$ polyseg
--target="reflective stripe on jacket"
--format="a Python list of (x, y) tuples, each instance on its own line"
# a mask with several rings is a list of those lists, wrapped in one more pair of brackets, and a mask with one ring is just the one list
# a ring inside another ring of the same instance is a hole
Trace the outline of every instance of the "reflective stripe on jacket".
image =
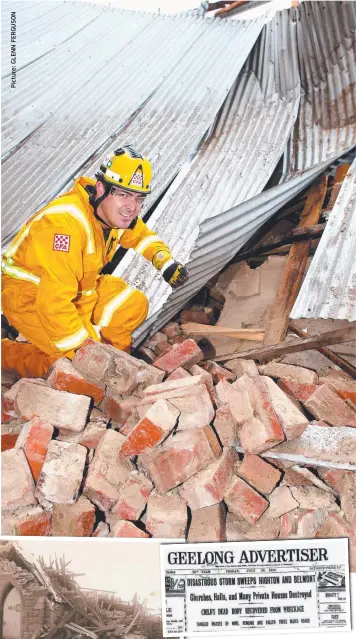
[(134, 228), (125, 230), (113, 229), (105, 243), (102, 227), (94, 215), (85, 186), (96, 184), (94, 180), (81, 176), (74, 183), (72, 190), (58, 197), (32, 216), (16, 236), (2, 258), (2, 270), (5, 276), (24, 281), (27, 290), (33, 294), (35, 309), (41, 320), (44, 330), (60, 352), (76, 348), (89, 336), (98, 339), (97, 333), (91, 324), (90, 320), (97, 298), (96, 288), (101, 268), (112, 258), (119, 244), (126, 248), (132, 248), (160, 269), (172, 256), (167, 246), (154, 232), (149, 230), (144, 222), (139, 218)]

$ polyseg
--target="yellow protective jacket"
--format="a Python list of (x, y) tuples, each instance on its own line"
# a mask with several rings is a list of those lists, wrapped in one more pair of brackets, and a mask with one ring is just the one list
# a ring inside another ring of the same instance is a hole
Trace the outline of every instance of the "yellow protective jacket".
[(88, 336), (98, 339), (98, 335), (91, 323), (91, 316), (98, 298), (97, 287), (100, 270), (113, 256), (119, 244), (125, 248), (132, 248), (160, 269), (172, 256), (166, 244), (139, 218), (134, 228), (125, 230), (113, 229), (105, 243), (102, 226), (95, 217), (85, 186), (96, 184), (94, 180), (81, 176), (74, 183), (72, 190), (61, 195), (35, 214), (18, 233), (2, 259), (3, 286), (8, 288), (15, 279), (22, 282), (21, 291), (33, 297), (34, 308), (46, 333), (57, 351), (62, 352), (77, 348)]

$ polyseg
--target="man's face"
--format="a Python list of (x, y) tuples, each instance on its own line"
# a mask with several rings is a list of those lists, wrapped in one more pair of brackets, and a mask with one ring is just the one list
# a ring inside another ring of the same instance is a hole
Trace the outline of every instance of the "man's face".
[[(129, 227), (133, 219), (139, 215), (144, 200), (144, 196), (121, 189), (117, 187), (112, 187), (112, 193), (109, 194), (98, 207), (98, 214), (105, 224), (112, 228), (125, 229)], [(104, 187), (100, 180), (97, 184), (97, 196), (104, 194)]]

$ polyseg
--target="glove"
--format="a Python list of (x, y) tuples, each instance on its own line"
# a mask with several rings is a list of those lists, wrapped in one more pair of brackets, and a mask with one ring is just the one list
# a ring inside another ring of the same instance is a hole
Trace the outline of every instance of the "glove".
[(189, 275), (187, 269), (181, 264), (177, 262), (174, 262), (166, 268), (162, 274), (165, 281), (170, 284), (173, 289), (177, 288), (185, 284), (189, 280)]

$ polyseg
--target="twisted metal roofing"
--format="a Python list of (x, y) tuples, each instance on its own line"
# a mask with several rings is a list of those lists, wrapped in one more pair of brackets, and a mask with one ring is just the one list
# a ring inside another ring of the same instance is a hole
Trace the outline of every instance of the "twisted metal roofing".
[[(184, 167), (154, 212), (148, 223), (170, 246), (176, 259), (188, 264), (188, 268), (192, 271), (192, 253), (202, 231), (201, 224), (210, 217), (221, 215), (256, 195), (263, 189), (281, 156), (296, 119), (299, 105), (299, 72), (293, 52), (296, 46), (296, 23), (287, 12), (282, 12), (266, 25), (254, 50), (251, 54), (229, 95), (209, 136), (191, 162)], [(115, 272), (131, 284), (144, 290), (150, 301), (150, 314), (154, 315), (171, 293), (171, 289), (148, 263), (128, 253)], [(211, 256), (206, 255), (210, 264), (204, 274), (206, 282), (212, 270), (215, 274), (228, 260), (227, 253), (223, 248), (223, 254), (211, 264)], [(204, 284), (200, 275), (195, 282), (191, 272), (191, 279), (188, 287), (184, 287), (183, 302)], [(285, 73), (279, 62), (282, 49), (290, 61), (289, 74)], [(261, 222), (257, 217), (250, 225), (251, 234), (257, 229)], [(235, 227), (240, 229), (240, 218), (236, 211)], [(170, 296), (170, 306), (179, 293)]]
[[(149, 334), (154, 333), (167, 323), (208, 280), (222, 269), (244, 245), (256, 231), (262, 225), (275, 213), (316, 179), (328, 167), (328, 160), (326, 162), (298, 175), (284, 183), (262, 192), (251, 199), (221, 214), (206, 220), (201, 224), (199, 235), (188, 265), (190, 276), (189, 283), (169, 296), (166, 295), (163, 305), (156, 304), (156, 311), (150, 311), (150, 317), (135, 332), (134, 337), (136, 346)], [(159, 282), (157, 277), (156, 284), (158, 288)], [(154, 295), (153, 287), (149, 290)]]
[[(5, 156), (3, 166), (3, 242), (8, 242), (23, 222), (42, 205), (61, 191), (72, 177), (80, 172), (94, 173), (93, 161), (97, 167), (108, 149), (123, 142), (138, 143), (143, 154), (152, 155), (154, 174), (159, 177), (155, 186), (155, 198), (167, 186), (212, 123), (227, 94), (243, 65), (266, 20), (265, 15), (251, 22), (220, 21), (191, 14), (161, 15), (124, 11), (107, 7), (76, 34), (62, 35), (60, 43), (17, 73), (17, 88), (10, 90), (9, 77), (4, 83), (3, 145)], [(48, 31), (56, 30), (50, 16), (59, 15), (57, 11), (45, 13)], [(9, 20), (8, 12), (16, 6), (5, 1), (4, 21)], [(71, 3), (56, 3), (65, 15)], [(86, 16), (88, 5), (75, 4), (74, 11), (84, 10)], [(33, 41), (29, 31), (27, 40), (24, 32), (23, 47)], [(21, 16), (21, 2), (16, 13)]]
[(356, 63), (355, 59), (356, 43), (356, 2), (314, 2), (302, 3), (298, 9), (297, 32), (299, 63), (301, 79), (301, 96), (299, 116), (290, 141), (286, 171), (291, 175), (316, 165), (335, 155), (340, 154), (356, 143)]
[(356, 161), (355, 159), (346, 176), (309, 269), (291, 313), (291, 318), (324, 318), (356, 320)]

